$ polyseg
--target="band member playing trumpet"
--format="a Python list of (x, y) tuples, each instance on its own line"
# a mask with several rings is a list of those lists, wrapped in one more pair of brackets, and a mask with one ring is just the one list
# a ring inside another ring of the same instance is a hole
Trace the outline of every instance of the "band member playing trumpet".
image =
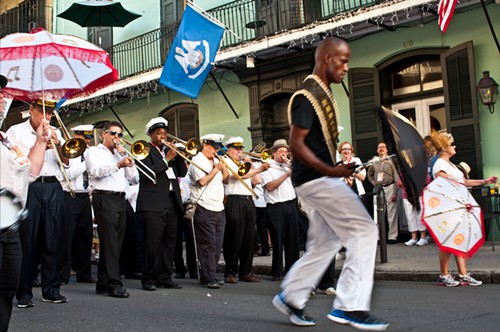
[(201, 284), (213, 289), (219, 288), (219, 282), (216, 277), (216, 270), (222, 247), (226, 220), (224, 210), (224, 188), (223, 184), (228, 182), (229, 178), (229, 174), (226, 168), (226, 164), (215, 157), (218, 151), (222, 146), (221, 142), (225, 135), (213, 134), (209, 134), (201, 137), (202, 145), (202, 150), (193, 158), (193, 162), (200, 166), (205, 171), (203, 171), (191, 164), (188, 169), (188, 174), (191, 181), (191, 203), (196, 205), (193, 222), (194, 222), (194, 231), (200, 267), (200, 274), (199, 276)]
[[(29, 308), (34, 306), (32, 299), (33, 272), (36, 264), (41, 263), (42, 284), (42, 298), (44, 302), (57, 303), (67, 302), (67, 298), (60, 294), (60, 278), (59, 263), (61, 259), (61, 245), (64, 205), (64, 196), (60, 181), (63, 181), (62, 168), (67, 166), (70, 161), (61, 154), (61, 144), (63, 140), (61, 134), (52, 127), (48, 127), (46, 133), (46, 141), (51, 138), (51, 142), (46, 142), (46, 151), (44, 157), (44, 164), (39, 174), (29, 186), (26, 206), (29, 212), (27, 219), (21, 225), (20, 232), (23, 255), (21, 274), (21, 279), (16, 296), (19, 308)], [(17, 145), (25, 155), (29, 155), (37, 140), (37, 134), (36, 129), (44, 122), (50, 122), (56, 105), (55, 101), (37, 100), (30, 105), (30, 117), (27, 121), (13, 126), (7, 131), (7, 135), (13, 145)], [(60, 165), (57, 154), (63, 163)]]
[(92, 240), (93, 225), (92, 218), (92, 211), (89, 193), (89, 185), (88, 174), (85, 159), (88, 153), (87, 149), (93, 136), (93, 125), (81, 125), (71, 128), (74, 133), (74, 138), (80, 138), (85, 142), (85, 146), (79, 148), (86, 149), (83, 154), (75, 158), (70, 159), (69, 167), (66, 172), (72, 188), (74, 192), (73, 196), (70, 192), (68, 184), (63, 180), (61, 183), (64, 192), (65, 206), (62, 243), (61, 283), (69, 283), (71, 269), (76, 272), (76, 281), (83, 283), (94, 283), (95, 281), (91, 275), (91, 262)]
[(274, 143), (270, 150), (273, 155), (273, 159), (272, 163), (281, 167), (271, 167), (261, 175), (267, 203), (268, 223), (271, 240), (273, 244), (272, 269), (272, 281), (280, 280), (282, 276), (283, 262), (283, 248), (285, 251), (285, 274), (299, 257), (299, 235), (298, 212), (296, 196), (290, 177), (291, 167), (283, 167), (289, 151), (287, 143), (285, 139), (278, 139)]
[(153, 291), (158, 287), (167, 288), (183, 288), (172, 280), (174, 255), (177, 232), (178, 219), (183, 215), (183, 208), (177, 176), (186, 176), (187, 168), (185, 163), (181, 158), (177, 158), (177, 153), (167, 145), (167, 138), (168, 122), (162, 116), (149, 121), (144, 130), (150, 137), (150, 150), (148, 156), (143, 161), (156, 175), (156, 184), (144, 176), (140, 175), (140, 184), (137, 202), (137, 212), (141, 213), (144, 225), (144, 236), (145, 250), (144, 269), (142, 279), (142, 286), (144, 290)]
[(120, 279), (119, 258), (124, 236), (126, 224), (126, 207), (125, 192), (128, 184), (136, 185), (139, 181), (139, 175), (132, 158), (124, 155), (123, 147), (119, 143), (123, 135), (121, 123), (110, 121), (104, 125), (102, 133), (103, 142), (96, 146), (90, 147), (85, 161), (89, 176), (92, 195), (92, 203), (98, 231), (100, 247), (100, 258), (98, 264), (98, 278), (96, 286), (96, 294), (107, 294), (113, 297), (122, 298), (128, 298), (129, 294)]
[[(29, 153), (31, 160), (16, 146), (12, 145), (6, 134), (0, 131), (0, 187), (2, 191), (2, 197), (13, 203), (18, 200), (17, 207), (21, 209), (25, 207), (30, 175), (37, 177), (43, 165), (47, 141), (46, 142), (47, 133), (50, 129), (49, 123), (43, 120), (36, 130), (35, 142)], [(19, 232), (12, 223), (6, 228), (2, 227), (11, 221), (17, 222), (18, 215), (8, 215), (4, 208), (6, 203), (2, 199), (1, 208), (1, 226), (0, 230), (0, 331), (7, 331), (12, 313), (12, 302), (18, 286), (21, 273), (21, 266), (22, 256)], [(8, 81), (4, 76), (0, 74), (0, 113), (3, 105), (3, 96), (2, 89), (6, 86)]]
[[(225, 283), (237, 283), (236, 275), (238, 272), (239, 280), (250, 282), (256, 282), (260, 281), (258, 277), (251, 273), (255, 240), (256, 209), (253, 201), (253, 197), (240, 181), (230, 174), (228, 184), (225, 185), (226, 201), (225, 209), (226, 221), (223, 246), (225, 263)], [(225, 159), (227, 167), (231, 167), (236, 174), (242, 162), (243, 138), (239, 137), (230, 137), (224, 144), (227, 149), (227, 153), (229, 157)], [(241, 179), (246, 182), (248, 186), (252, 187), (252, 178), (257, 177), (259, 183), (262, 182), (258, 174), (268, 169), (270, 165), (265, 163), (256, 169), (252, 168), (245, 174), (241, 174)]]

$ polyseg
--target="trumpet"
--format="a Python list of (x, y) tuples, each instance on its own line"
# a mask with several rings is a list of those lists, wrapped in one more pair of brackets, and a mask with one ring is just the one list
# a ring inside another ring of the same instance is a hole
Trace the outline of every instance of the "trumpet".
[[(156, 185), (156, 175), (149, 167), (144, 164), (141, 160), (145, 159), (150, 153), (150, 148), (148, 143), (144, 140), (139, 140), (133, 143), (127, 141), (122, 139), (123, 144), (120, 144), (124, 147), (125, 153), (135, 160), (135, 161), (141, 165), (144, 169), (136, 166), (139, 171), (150, 180)], [(124, 144), (130, 146), (131, 151), (125, 150)], [(149, 174), (146, 173), (149, 172)]]
[(174, 139), (175, 140), (171, 142), (166, 141), (162, 140), (162, 143), (166, 145), (171, 149), (177, 153), (177, 155), (184, 159), (187, 162), (198, 168), (198, 169), (202, 171), (206, 174), (209, 174), (205, 170), (188, 158), (181, 153), (175, 146), (174, 141), (176, 140), (185, 146), (185, 151), (189, 154), (193, 156), (197, 154), (197, 153), (201, 147), (201, 146), (200, 142), (196, 139), (193, 138), (187, 141), (183, 141), (176, 137), (172, 135), (167, 134), (167, 136)]

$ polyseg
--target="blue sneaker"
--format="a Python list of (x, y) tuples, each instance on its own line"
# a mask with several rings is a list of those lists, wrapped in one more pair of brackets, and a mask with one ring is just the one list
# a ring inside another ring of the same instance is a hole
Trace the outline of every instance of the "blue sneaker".
[(312, 326), (316, 325), (316, 321), (313, 319), (305, 315), (304, 310), (294, 308), (287, 304), (283, 297), (281, 293), (275, 296), (272, 302), (276, 309), (277, 309), (282, 313), (289, 316), (290, 321), (295, 325), (300, 326)]
[(326, 317), (337, 323), (350, 325), (356, 328), (361, 330), (378, 331), (385, 331), (389, 325), (387, 321), (380, 320), (370, 315), (368, 311), (345, 311), (337, 309), (333, 309)]

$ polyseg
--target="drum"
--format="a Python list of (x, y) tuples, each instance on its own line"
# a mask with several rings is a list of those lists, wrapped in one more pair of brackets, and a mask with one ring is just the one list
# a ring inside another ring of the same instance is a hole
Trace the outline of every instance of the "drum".
[(21, 221), (25, 219), (27, 211), (22, 208), (22, 204), (18, 197), (8, 190), (0, 187), (0, 234), (3, 236), (7, 234), (12, 231), (15, 231), (19, 226)]

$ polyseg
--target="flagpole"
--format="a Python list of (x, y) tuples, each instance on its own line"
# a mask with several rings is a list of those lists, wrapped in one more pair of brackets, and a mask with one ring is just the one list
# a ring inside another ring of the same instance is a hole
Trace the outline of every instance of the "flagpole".
[(193, 7), (202, 14), (215, 23), (221, 26), (226, 30), (233, 34), (238, 40), (239, 40), (243, 39), (239, 36), (233, 31), (227, 27), (224, 23), (220, 21), (216, 18), (204, 10), (200, 7), (195, 4), (194, 3), (192, 0), (187, 0), (186, 2)]

